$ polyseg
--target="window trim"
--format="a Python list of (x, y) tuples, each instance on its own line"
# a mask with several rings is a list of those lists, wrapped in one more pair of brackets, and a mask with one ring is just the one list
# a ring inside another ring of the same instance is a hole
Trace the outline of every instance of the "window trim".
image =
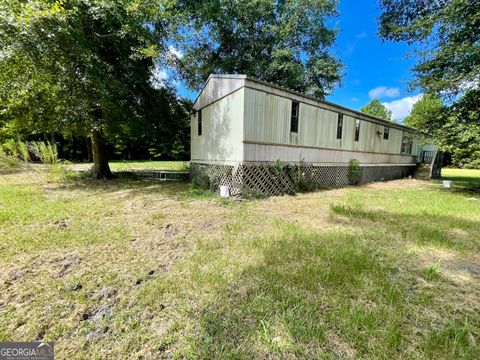
[(337, 123), (337, 129), (336, 138), (337, 140), (341, 140), (343, 136), (343, 127), (344, 119), (343, 114), (339, 113), (338, 112)]
[(359, 141), (360, 133), (360, 119), (355, 119), (354, 128), (354, 141), (357, 142)]
[[(299, 126), (299, 118), (300, 102), (296, 101), (292, 101), (291, 111), (290, 122), (290, 132), (293, 133), (298, 134)], [(294, 109), (296, 110), (294, 114)]]
[(413, 141), (414, 140), (403, 137), (402, 139), (401, 152), (402, 155), (412, 155), (413, 145)]
[(389, 136), (390, 128), (389, 126), (384, 126), (384, 130), (383, 137), (384, 140), (389, 140)]
[(203, 130), (203, 122), (202, 113), (202, 109), (201, 109), (197, 111), (197, 136), (202, 136)]

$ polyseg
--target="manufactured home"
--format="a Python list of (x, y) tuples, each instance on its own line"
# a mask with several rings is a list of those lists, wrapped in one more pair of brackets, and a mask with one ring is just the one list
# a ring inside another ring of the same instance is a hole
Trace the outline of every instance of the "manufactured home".
[(278, 195), (293, 185), (287, 177), (277, 176), (278, 163), (285, 164), (298, 170), (319, 188), (336, 187), (348, 184), (349, 161), (356, 159), (360, 164), (363, 182), (386, 180), (405, 177), (414, 173), (418, 157), (422, 149), (418, 141), (418, 135), (413, 129), (287, 89), (242, 75), (211, 75), (194, 103), (191, 119), (191, 176), (207, 176), (219, 185), (227, 186), (232, 194), (240, 194), (248, 189), (255, 189), (269, 195)]

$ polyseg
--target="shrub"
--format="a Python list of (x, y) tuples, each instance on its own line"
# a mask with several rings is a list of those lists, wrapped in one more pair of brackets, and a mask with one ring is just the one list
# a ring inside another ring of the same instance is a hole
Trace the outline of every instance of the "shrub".
[(28, 162), (30, 161), (30, 157), (29, 153), (28, 146), (26, 143), (19, 141), (17, 144), (17, 146), (18, 152), (21, 158), (24, 162)]
[(203, 173), (201, 173), (193, 177), (192, 182), (194, 185), (194, 186), (199, 188), (203, 190), (209, 190), (211, 187), (211, 183), (210, 179), (207, 174)]
[(352, 159), (349, 163), (347, 176), (348, 180), (351, 185), (357, 185), (361, 182), (363, 175), (363, 171), (361, 167), (360, 166), (360, 161), (356, 159)]
[(29, 145), (29, 149), (42, 163), (47, 164), (56, 164), (58, 161), (58, 155), (57, 146), (54, 144), (42, 142), (30, 142)]
[(21, 164), (17, 157), (6, 153), (0, 145), (0, 172), (6, 172), (11, 171), (17, 169), (21, 166)]
[(244, 188), (242, 192), (242, 198), (247, 199), (245, 200), (264, 199), (268, 197), (269, 196), (260, 190), (261, 189), (255, 188)]
[(17, 158), (18, 160), (18, 149), (17, 142), (13, 139), (8, 139), (1, 145), (4, 154), (13, 158)]

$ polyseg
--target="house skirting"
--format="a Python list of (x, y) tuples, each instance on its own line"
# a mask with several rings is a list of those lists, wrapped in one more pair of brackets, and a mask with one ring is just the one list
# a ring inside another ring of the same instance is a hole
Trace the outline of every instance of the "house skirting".
[[(265, 196), (276, 196), (296, 192), (299, 185), (304, 189), (313, 190), (341, 187), (349, 185), (348, 173), (349, 169), (348, 164), (318, 165), (305, 163), (297, 164), (256, 163), (243, 163), (231, 164), (191, 162), (190, 167), (190, 175), (192, 179), (200, 177), (207, 178), (212, 188), (216, 189), (220, 186), (228, 186), (231, 196), (240, 196), (252, 193)], [(408, 177), (414, 173), (417, 164), (370, 164), (361, 166), (361, 183), (390, 180)]]

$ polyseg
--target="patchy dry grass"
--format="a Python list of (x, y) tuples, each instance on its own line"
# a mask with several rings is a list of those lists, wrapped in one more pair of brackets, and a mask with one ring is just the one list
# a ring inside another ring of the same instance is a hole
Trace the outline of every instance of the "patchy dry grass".
[(256, 201), (237, 203), (219, 200), (194, 192), (185, 184), (153, 183), (133, 180), (52, 182), (37, 172), (0, 176), (0, 340), (57, 340), (56, 350), (59, 358), (369, 358), (478, 358), (480, 339), (480, 201), (475, 193), (443, 190), (439, 184), (413, 180), (405, 180)]

